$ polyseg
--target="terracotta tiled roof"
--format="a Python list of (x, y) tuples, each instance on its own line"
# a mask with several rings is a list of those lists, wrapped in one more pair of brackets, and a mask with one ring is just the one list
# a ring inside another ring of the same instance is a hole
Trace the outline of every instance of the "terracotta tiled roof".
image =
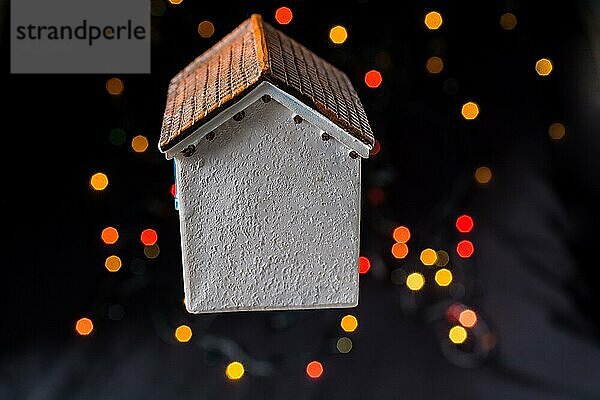
[(159, 144), (162, 151), (167, 151), (194, 131), (201, 125), (246, 94), (262, 81), (269, 81), (324, 115), (351, 135), (370, 145), (374, 143), (372, 132), (362, 105), (347, 76), (342, 72), (304, 47), (263, 21), (260, 15), (253, 15), (210, 49), (196, 59), (173, 78), (169, 86), (167, 102)]

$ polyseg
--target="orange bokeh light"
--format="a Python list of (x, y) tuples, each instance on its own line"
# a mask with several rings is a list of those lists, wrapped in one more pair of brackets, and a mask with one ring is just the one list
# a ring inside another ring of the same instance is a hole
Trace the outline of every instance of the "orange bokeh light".
[(382, 76), (380, 72), (376, 70), (371, 70), (366, 73), (365, 76), (364, 80), (366, 85), (370, 88), (377, 88), (381, 85), (382, 81)]
[(359, 259), (359, 273), (361, 274), (365, 274), (370, 270), (371, 266), (370, 261), (368, 258), (364, 256), (360, 256)]
[(87, 336), (88, 335), (92, 332), (94, 328), (92, 320), (88, 318), (84, 317), (78, 320), (75, 325), (75, 329), (78, 334), (83, 336)]
[(101, 234), (101, 238), (104, 243), (110, 245), (116, 243), (119, 237), (119, 235), (117, 229), (109, 226), (103, 229)]
[(275, 18), (278, 23), (282, 25), (286, 25), (290, 23), (291, 22), (293, 18), (293, 14), (291, 9), (287, 7), (281, 7), (276, 10), (275, 14)]
[(477, 317), (476, 313), (472, 310), (471, 309), (467, 309), (463, 311), (460, 314), (458, 319), (461, 325), (468, 328), (471, 328), (475, 326), (477, 322)]
[(158, 236), (156, 231), (152, 229), (145, 229), (141, 234), (140, 239), (142, 243), (146, 246), (150, 246), (154, 245), (157, 241), (158, 240)]
[(306, 371), (307, 375), (311, 378), (316, 379), (322, 376), (323, 372), (324, 369), (322, 364), (318, 361), (312, 361), (307, 364)]
[(395, 243), (392, 247), (391, 251), (393, 256), (398, 259), (402, 259), (406, 257), (407, 256), (409, 251), (408, 246), (404, 243)]
[(397, 226), (399, 227), (395, 228), (392, 235), (394, 240), (399, 243), (407, 243), (411, 236), (410, 229), (405, 226)]

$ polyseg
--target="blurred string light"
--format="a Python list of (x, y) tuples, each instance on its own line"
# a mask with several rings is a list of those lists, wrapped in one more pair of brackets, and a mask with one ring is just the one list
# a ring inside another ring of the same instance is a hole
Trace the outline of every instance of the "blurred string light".
[(382, 76), (380, 72), (376, 70), (369, 70), (365, 75), (365, 76), (364, 80), (366, 85), (370, 88), (378, 88), (382, 83)]
[(346, 315), (341, 319), (340, 324), (341, 327), (344, 332), (350, 333), (354, 332), (357, 328), (358, 326), (358, 322), (357, 318), (353, 315), (349, 314), (350, 315)]
[(348, 353), (352, 350), (353, 344), (352, 340), (350, 338), (346, 337), (342, 337), (338, 339), (336, 343), (336, 347), (339, 352), (343, 354), (347, 354)]
[(426, 68), (429, 73), (434, 74), (438, 74), (443, 70), (444, 66), (443, 60), (440, 57), (434, 56), (428, 59), (426, 63)]
[(503, 29), (508, 30), (512, 30), (516, 27), (517, 23), (517, 19), (515, 15), (509, 12), (504, 14), (500, 17), (500, 24)]
[(370, 262), (368, 258), (364, 256), (360, 256), (359, 259), (359, 273), (361, 274), (365, 274), (370, 270), (371, 266)]
[(225, 373), (226, 377), (231, 380), (238, 380), (242, 378), (245, 372), (245, 369), (242, 363), (238, 361), (233, 361), (228, 364), (226, 368)]
[(293, 14), (292, 10), (288, 7), (283, 6), (277, 9), (275, 13), (275, 18), (278, 23), (282, 25), (286, 25), (290, 23), (291, 22), (293, 18)]
[(107, 175), (101, 172), (100, 172), (93, 174), (90, 179), (90, 185), (93, 189), (97, 191), (101, 191), (105, 189), (108, 185), (109, 181)]
[(404, 243), (394, 243), (391, 250), (393, 256), (398, 259), (402, 259), (406, 257), (407, 256), (409, 251), (408, 246)]
[(451, 342), (455, 344), (461, 344), (465, 342), (467, 338), (467, 332), (465, 328), (461, 326), (458, 325), (453, 327), (449, 330), (448, 336)]
[(468, 215), (465, 214), (458, 217), (455, 225), (457, 229), (460, 233), (467, 233), (471, 232), (474, 226), (474, 222), (472, 218)]
[(212, 37), (215, 31), (215, 29), (214, 25), (211, 21), (205, 20), (198, 24), (197, 30), (200, 37), (204, 38), (208, 38)]
[(409, 274), (406, 279), (406, 285), (410, 290), (415, 291), (422, 289), (425, 283), (425, 279), (423, 275), (422, 274), (417, 272), (412, 272), (414, 273)]
[(321, 377), (323, 373), (324, 369), (322, 363), (318, 361), (312, 361), (307, 364), (306, 368), (306, 372), (307, 376), (313, 379), (316, 379)]
[(486, 166), (479, 166), (475, 171), (475, 172), (474, 176), (476, 181), (480, 184), (486, 184), (490, 182), (492, 178), (492, 172), (490, 168)]
[(468, 240), (461, 240), (457, 245), (457, 246), (456, 250), (458, 255), (462, 258), (469, 258), (473, 255), (474, 251), (474, 246), (472, 242)]
[(78, 320), (75, 325), (75, 329), (78, 334), (82, 336), (86, 336), (90, 334), (93, 331), (94, 327), (92, 320), (86, 317), (83, 317)]
[(552, 140), (560, 140), (565, 136), (566, 132), (565, 126), (561, 123), (559, 122), (555, 122), (550, 125), (548, 129), (548, 134)]
[(149, 145), (148, 139), (145, 136), (141, 135), (137, 135), (132, 139), (131, 144), (132, 149), (137, 153), (142, 153), (146, 151)]
[(106, 83), (106, 89), (108, 93), (114, 96), (121, 95), (124, 90), (124, 85), (121, 79), (113, 77), (113, 78), (108, 79)]
[(395, 228), (392, 235), (394, 240), (399, 243), (407, 243), (409, 240), (411, 236), (410, 229), (405, 226), (397, 226), (399, 227)]
[(436, 251), (430, 248), (429, 248), (422, 250), (422, 251), (420, 255), (420, 259), (423, 264), (427, 266), (432, 266), (436, 263), (437, 259), (437, 255)]
[(467, 309), (462, 311), (459, 315), (458, 319), (461, 325), (467, 328), (471, 328), (475, 326), (477, 322), (477, 317), (476, 313), (472, 310), (471, 309)]
[(461, 112), (462, 116), (467, 120), (473, 120), (477, 118), (480, 112), (478, 104), (474, 102), (470, 101), (462, 105)]
[(436, 272), (435, 277), (434, 279), (439, 286), (444, 287), (449, 286), (453, 279), (453, 276), (451, 271), (445, 268), (442, 268)]
[(109, 227), (104, 228), (101, 233), (101, 238), (104, 243), (110, 245), (116, 243), (119, 237), (119, 234), (117, 229), (113, 227), (109, 226)]
[(437, 258), (435, 264), (436, 266), (440, 267), (444, 267), (448, 264), (449, 260), (449, 256), (447, 252), (443, 250), (439, 250), (435, 253), (437, 253)]
[(151, 246), (155, 244), (157, 242), (158, 238), (157, 232), (153, 229), (150, 228), (143, 230), (140, 235), (140, 239), (142, 243), (146, 246)]
[(330, 39), (333, 44), (337, 44), (338, 45), (342, 44), (347, 40), (348, 36), (348, 35), (347, 31), (345, 27), (340, 25), (336, 25), (330, 29), (329, 36)]
[(122, 265), (122, 261), (119, 257), (115, 255), (110, 255), (112, 256), (107, 257), (104, 264), (106, 269), (110, 272), (115, 272), (119, 271)]
[(553, 69), (553, 64), (550, 59), (545, 58), (541, 58), (536, 62), (535, 67), (536, 72), (541, 76), (549, 76)]
[(160, 253), (160, 249), (158, 245), (154, 243), (154, 245), (144, 247), (144, 255), (149, 259), (154, 259), (158, 257)]
[(443, 21), (442, 15), (439, 12), (435, 11), (431, 11), (425, 15), (424, 22), (427, 28), (431, 30), (435, 30), (439, 29), (442, 25)]
[(124, 130), (119, 128), (116, 128), (111, 130), (109, 137), (110, 142), (114, 145), (121, 145), (125, 143), (126, 139), (126, 134)]
[(179, 325), (175, 330), (174, 335), (177, 341), (183, 343), (188, 343), (192, 336), (192, 331), (190, 327), (186, 325)]

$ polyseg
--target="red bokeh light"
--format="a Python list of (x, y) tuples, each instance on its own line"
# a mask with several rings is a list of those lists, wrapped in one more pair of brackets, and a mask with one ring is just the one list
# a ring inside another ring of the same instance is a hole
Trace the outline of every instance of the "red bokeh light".
[(171, 195), (174, 197), (176, 196), (176, 184), (172, 184), (170, 190)]
[(307, 364), (306, 371), (307, 375), (311, 378), (316, 379), (322, 376), (323, 372), (323, 365), (318, 361), (312, 361)]
[(158, 236), (156, 231), (152, 229), (145, 229), (141, 234), (140, 238), (142, 243), (146, 246), (150, 246), (155, 245), (158, 239)]
[(456, 227), (459, 232), (464, 233), (468, 233), (472, 230), (474, 226), (474, 222), (472, 218), (468, 215), (462, 215), (457, 218), (456, 223)]
[(461, 258), (468, 258), (472, 256), (474, 252), (474, 246), (472, 242), (468, 240), (463, 240), (457, 244), (457, 246), (456, 250), (458, 254)]
[(452, 323), (453, 323), (457, 322), (461, 313), (465, 308), (462, 305), (458, 304), (452, 304), (446, 311), (446, 316), (448, 321)]
[(370, 156), (374, 156), (378, 154), (380, 151), (381, 147), (380, 142), (379, 140), (375, 140), (375, 142), (372, 149), (370, 151)]
[(361, 274), (365, 274), (370, 270), (371, 266), (370, 261), (368, 258), (364, 256), (360, 256), (359, 259), (359, 273)]
[(371, 204), (377, 206), (384, 202), (385, 198), (385, 193), (382, 188), (378, 187), (373, 187), (368, 190), (367, 194), (367, 198)]
[(278, 23), (282, 25), (286, 25), (290, 23), (291, 22), (293, 18), (293, 14), (291, 9), (287, 7), (281, 7), (276, 10), (275, 14), (275, 18)]
[(382, 81), (382, 76), (380, 72), (376, 70), (371, 70), (366, 73), (365, 76), (364, 80), (366, 85), (370, 88), (377, 88), (381, 85)]

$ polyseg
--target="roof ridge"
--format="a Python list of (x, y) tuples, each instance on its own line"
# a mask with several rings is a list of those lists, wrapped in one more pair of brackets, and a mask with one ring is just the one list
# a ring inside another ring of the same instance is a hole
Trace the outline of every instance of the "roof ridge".
[(258, 60), (260, 71), (260, 75), (263, 76), (269, 73), (270, 67), (270, 55), (269, 55), (264, 26), (264, 22), (262, 16), (259, 14), (252, 14), (250, 19), (252, 24), (252, 29), (254, 36), (256, 47), (256, 53)]

